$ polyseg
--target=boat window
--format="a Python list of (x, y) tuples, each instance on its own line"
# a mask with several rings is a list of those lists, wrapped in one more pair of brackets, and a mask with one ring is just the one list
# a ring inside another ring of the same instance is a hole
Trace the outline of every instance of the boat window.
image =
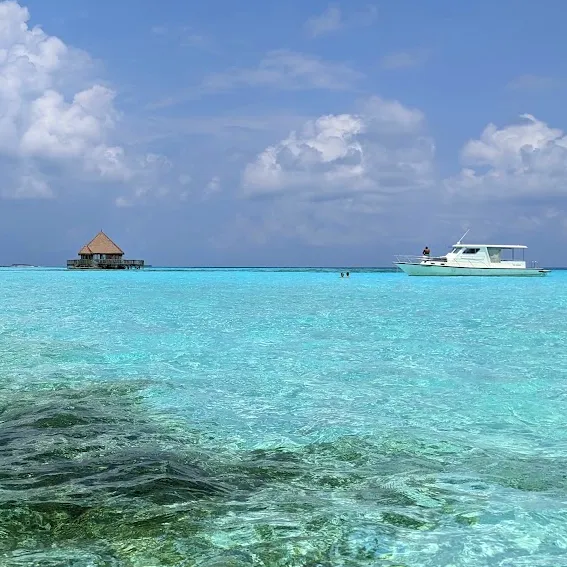
[(463, 251), (463, 254), (474, 254), (478, 253), (480, 249), (478, 248), (468, 248)]
[(490, 262), (493, 263), (500, 263), (502, 258), (501, 259), (501, 254), (502, 250), (499, 248), (492, 248), (488, 247), (488, 253), (490, 258)]
[(501, 261), (513, 261), (517, 260), (522, 261), (524, 260), (524, 249), (519, 250), (511, 249), (503, 249), (501, 253)]

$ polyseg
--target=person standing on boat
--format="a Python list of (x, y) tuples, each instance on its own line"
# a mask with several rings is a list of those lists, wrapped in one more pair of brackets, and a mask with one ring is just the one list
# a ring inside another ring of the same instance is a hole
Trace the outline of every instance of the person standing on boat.
[(429, 256), (430, 254), (430, 250), (428, 246), (426, 246), (423, 251), (422, 254), (424, 256)]

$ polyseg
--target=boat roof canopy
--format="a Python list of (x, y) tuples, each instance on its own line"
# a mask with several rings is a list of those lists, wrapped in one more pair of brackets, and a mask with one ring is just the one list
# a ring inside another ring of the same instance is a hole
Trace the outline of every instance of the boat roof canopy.
[(453, 245), (453, 247), (458, 248), (488, 248), (511, 249), (527, 249), (527, 246), (523, 245), (511, 245), (489, 244), (466, 244), (458, 243)]

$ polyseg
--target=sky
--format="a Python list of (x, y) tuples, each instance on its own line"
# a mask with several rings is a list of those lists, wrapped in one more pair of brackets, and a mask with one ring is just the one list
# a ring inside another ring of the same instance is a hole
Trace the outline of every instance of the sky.
[(0, 2), (0, 262), (62, 265), (102, 229), (132, 258), (163, 266), (387, 266), (396, 254), (419, 254), (426, 244), (434, 254), (445, 252), (468, 228), (470, 241), (529, 245), (527, 257), (547, 266), (566, 266), (567, 210), (567, 41), (564, 30), (567, 8), (565, 0), (479, 0), (472, 2), (407, 0), (328, 2), (319, 0), (182, 2), (178, 0), (25, 0)]

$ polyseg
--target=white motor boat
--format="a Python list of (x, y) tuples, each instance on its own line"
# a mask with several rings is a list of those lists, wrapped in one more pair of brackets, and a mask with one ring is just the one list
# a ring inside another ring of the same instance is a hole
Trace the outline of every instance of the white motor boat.
[[(527, 267), (524, 258), (524, 253), (528, 246), (521, 245), (475, 244), (462, 244), (460, 240), (457, 244), (453, 245), (452, 250), (443, 256), (431, 257), (427, 255), (417, 256), (397, 256), (395, 265), (407, 274), (413, 276), (544, 276), (551, 271), (537, 267), (535, 261), (531, 267)], [(503, 259), (503, 251), (507, 251), (510, 258)], [(521, 260), (515, 257), (521, 255)]]

